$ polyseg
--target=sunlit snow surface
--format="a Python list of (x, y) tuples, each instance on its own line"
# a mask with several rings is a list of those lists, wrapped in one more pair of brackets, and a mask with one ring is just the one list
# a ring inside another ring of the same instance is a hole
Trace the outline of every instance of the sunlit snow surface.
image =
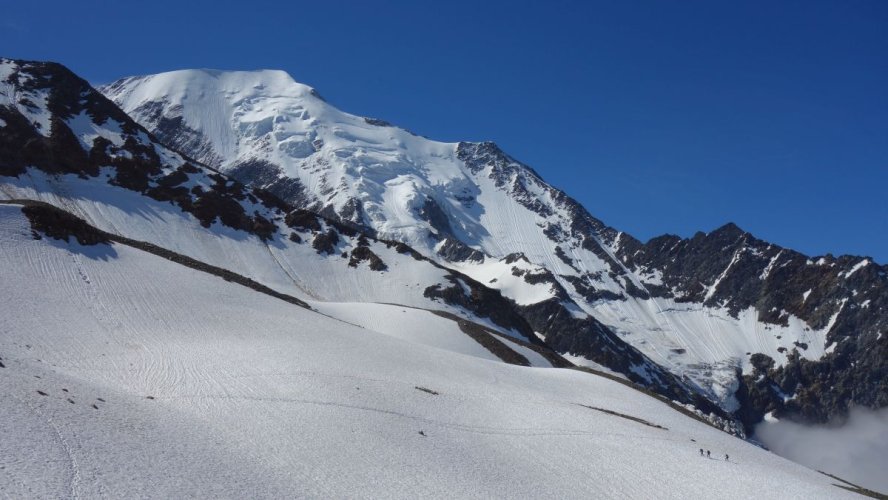
[(825, 333), (832, 325), (828, 325), (822, 330), (812, 330), (800, 319), (790, 315), (787, 326), (768, 324), (757, 321), (758, 313), (752, 308), (741, 311), (735, 319), (726, 310), (706, 307), (697, 304), (678, 303), (673, 300), (653, 298), (649, 300), (603, 301), (595, 304), (592, 309), (594, 315), (655, 362), (677, 374), (687, 377), (705, 391), (713, 396), (729, 411), (737, 410), (738, 405), (734, 396), (737, 383), (736, 371), (739, 367), (747, 374), (751, 369), (748, 353), (764, 353), (781, 363), (795, 346), (794, 342), (805, 343), (808, 347), (800, 352), (802, 356), (811, 359), (819, 359), (825, 352)]
[[(370, 242), (370, 247), (389, 267), (384, 273), (371, 270), (365, 265), (350, 268), (339, 252), (351, 249), (342, 242), (333, 255), (319, 255), (310, 243), (294, 243), (286, 236), (292, 231), (279, 222), (279, 231), (270, 241), (264, 242), (255, 236), (214, 223), (209, 229), (202, 227), (198, 221), (170, 203), (156, 201), (135, 192), (90, 179), (81, 179), (74, 175), (50, 176), (30, 168), (28, 173), (18, 178), (4, 178), (0, 186), (0, 198), (41, 200), (63, 208), (101, 229), (141, 241), (149, 241), (161, 247), (244, 275), (278, 291), (311, 301), (395, 303), (425, 309), (439, 309), (465, 316), (466, 311), (423, 297), (423, 290), (434, 284), (451, 285), (445, 278), (447, 271), (422, 261), (418, 261), (378, 242)], [(471, 318), (506, 333), (510, 333), (482, 318)]]
[[(9, 497), (85, 498), (90, 497), (324, 497), (773, 498), (855, 498), (832, 484), (833, 480), (683, 416), (658, 401), (610, 380), (571, 370), (517, 367), (403, 340), (338, 321), (119, 244), (88, 247), (32, 237), (31, 228), (17, 206), (0, 206), (0, 295), (4, 300), (0, 324), (0, 395), (0, 471), (0, 492)], [(660, 429), (576, 404), (624, 413), (668, 428)], [(699, 457), (699, 447), (712, 450), (713, 460)]]

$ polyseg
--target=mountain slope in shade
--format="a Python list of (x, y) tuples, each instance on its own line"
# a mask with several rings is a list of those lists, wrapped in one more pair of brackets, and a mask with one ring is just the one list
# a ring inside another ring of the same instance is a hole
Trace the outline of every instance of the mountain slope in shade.
[(386, 123), (341, 112), (322, 99), (317, 92), (278, 71), (228, 72), (208, 70), (187, 70), (119, 80), (100, 89), (161, 140), (249, 184), (269, 189), (291, 202), (406, 243), (424, 255), (496, 289), (517, 303), (530, 326), (557, 350), (579, 363), (613, 363), (600, 355), (602, 348), (623, 340), (741, 419), (750, 427), (767, 413), (820, 422), (845, 414), (849, 405), (888, 406), (888, 388), (882, 375), (888, 367), (888, 281), (886, 268), (862, 257), (812, 258), (763, 242), (732, 225), (685, 240), (667, 235), (644, 243), (603, 224), (574, 200), (491, 143), (443, 143), (426, 139)]
[[(737, 498), (783, 496), (802, 498), (853, 498), (849, 485), (783, 459), (693, 419), (621, 383), (579, 371), (518, 367), (405, 341), (360, 328), (121, 243), (90, 240), (83, 226), (77, 235), (59, 235), (57, 227), (24, 214), (22, 206), (0, 204), (0, 293), (5, 305), (0, 321), (0, 402), (3, 406), (0, 491), (11, 497), (371, 497), (520, 497)], [(712, 460), (699, 456), (699, 447), (713, 450)]]

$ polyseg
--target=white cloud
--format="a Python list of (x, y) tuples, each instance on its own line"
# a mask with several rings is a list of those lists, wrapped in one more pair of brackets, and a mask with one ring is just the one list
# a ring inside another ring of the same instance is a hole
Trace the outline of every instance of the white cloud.
[(830, 473), (857, 484), (884, 493), (888, 492), (888, 408), (875, 411), (853, 407), (846, 422), (840, 425), (826, 425), (808, 426), (786, 421), (761, 423), (756, 429), (755, 437), (777, 454), (812, 468)]

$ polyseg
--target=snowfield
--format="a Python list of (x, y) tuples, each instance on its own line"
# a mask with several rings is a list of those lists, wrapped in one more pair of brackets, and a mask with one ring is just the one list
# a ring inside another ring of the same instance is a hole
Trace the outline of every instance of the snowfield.
[[(439, 345), (448, 329), (417, 312), (330, 303), (366, 329), (314, 312), (121, 244), (85, 246), (32, 236), (30, 224), (15, 204), (0, 208), (0, 363), (0, 471), (0, 493), (8, 498), (334, 497), (338, 498), (497, 497), (604, 498), (855, 498), (854, 494), (833, 485), (837, 481), (779, 457), (674, 411), (663, 403), (616, 382), (576, 370), (518, 367), (487, 359), (463, 345)], [(399, 313), (407, 330), (429, 325), (426, 332), (398, 331)], [(713, 459), (700, 458), (698, 448), (711, 449)]]
[(752, 308), (741, 311), (736, 319), (725, 310), (689, 303), (679, 303), (671, 299), (655, 298), (640, 300), (633, 298), (625, 301), (601, 301), (592, 306), (595, 317), (617, 332), (627, 342), (637, 348), (656, 363), (683, 377), (687, 377), (728, 411), (734, 411), (740, 407), (734, 395), (738, 382), (735, 371), (739, 368), (744, 373), (750, 373), (752, 369), (747, 353), (765, 353), (782, 365), (797, 342), (806, 344), (807, 348), (799, 352), (806, 359), (818, 359), (824, 355), (826, 334), (832, 324), (821, 330), (810, 329), (804, 321), (790, 315), (787, 326), (769, 324), (758, 321), (758, 313)]
[(64, 209), (102, 230), (137, 240), (151, 242), (161, 247), (246, 276), (283, 293), (312, 302), (395, 303), (422, 309), (444, 310), (470, 319), (507, 334), (512, 333), (484, 318), (472, 317), (465, 310), (423, 297), (423, 292), (429, 285), (445, 283), (446, 270), (401, 254), (379, 242), (372, 242), (371, 247), (389, 267), (384, 273), (371, 270), (365, 264), (350, 268), (338, 253), (352, 247), (341, 241), (332, 255), (319, 255), (309, 242), (313, 238), (309, 232), (302, 232), (303, 243), (295, 243), (287, 237), (293, 231), (278, 220), (279, 232), (266, 242), (253, 235), (226, 227), (216, 222), (209, 228), (202, 227), (198, 220), (169, 203), (157, 201), (125, 189), (90, 179), (81, 179), (73, 175), (52, 176), (31, 168), (21, 178), (3, 178), (0, 184), (0, 200), (19, 199), (39, 200)]
[[(312, 308), (330, 316), (355, 325), (407, 341), (439, 348), (488, 360), (501, 361), (497, 356), (482, 346), (476, 341), (462, 332), (455, 321), (441, 316), (431, 311), (393, 304), (359, 303), (310, 302)], [(497, 340), (504, 343), (510, 349), (525, 357), (530, 362), (531, 366), (552, 368), (552, 364), (540, 354), (525, 346), (502, 336), (496, 336)]]

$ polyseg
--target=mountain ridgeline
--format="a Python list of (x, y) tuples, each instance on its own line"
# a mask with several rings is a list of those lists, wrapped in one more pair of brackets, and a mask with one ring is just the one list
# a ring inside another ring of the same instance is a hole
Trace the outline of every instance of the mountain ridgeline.
[(797, 415), (811, 422), (825, 422), (844, 415), (850, 405), (878, 408), (888, 405), (888, 292), (888, 266), (877, 264), (870, 259), (850, 256), (810, 258), (798, 252), (761, 241), (731, 223), (708, 234), (700, 233), (689, 239), (667, 236), (656, 238), (645, 244), (628, 239), (620, 246), (619, 257), (632, 269), (658, 269), (662, 275), (663, 286), (646, 288), (651, 295), (727, 309), (732, 315), (751, 307), (757, 311), (759, 321), (767, 325), (786, 326), (790, 316), (802, 319), (812, 331), (825, 331), (826, 353), (814, 361), (801, 355), (811, 346), (797, 340), (783, 352), (785, 359), (775, 359), (760, 353), (751, 353), (752, 371), (743, 376), (737, 395), (743, 403), (742, 418), (748, 422), (755, 422), (766, 412), (773, 411), (777, 415)]
[[(810, 257), (757, 239), (732, 224), (686, 239), (666, 235), (643, 243), (604, 224), (566, 194), (544, 182), (536, 172), (507, 155), (493, 143), (441, 143), (421, 138), (387, 123), (344, 114), (316, 96), (316, 92), (278, 72), (210, 72), (200, 70), (123, 79), (101, 89), (146, 127), (188, 153), (250, 184), (271, 190), (294, 204), (406, 243), (443, 265), (456, 268), (511, 297), (530, 326), (559, 352), (626, 371), (624, 360), (636, 354), (623, 346), (631, 345), (678, 376), (681, 382), (734, 412), (749, 429), (767, 413), (818, 423), (845, 415), (851, 404), (876, 408), (888, 405), (888, 339), (888, 280), (885, 267), (861, 257)], [(504, 279), (497, 266), (548, 293), (533, 293)], [(695, 343), (725, 342), (720, 337), (729, 337), (731, 346), (713, 354)], [(537, 268), (531, 271), (511, 266), (518, 258)], [(706, 318), (719, 318), (714, 327)]]
[[(343, 113), (319, 97), (318, 93), (279, 71), (233, 72), (190, 70), (121, 79), (97, 90), (58, 64), (0, 60), (0, 193), (16, 199), (31, 197), (92, 216), (94, 225), (101, 226), (100, 213), (84, 205), (82, 185), (123, 191), (159, 211), (171, 206), (229, 244), (248, 240), (257, 250), (236, 261), (213, 261), (272, 288), (290, 286), (317, 299), (385, 302), (448, 311), (545, 349), (553, 349), (574, 363), (610, 370), (663, 396), (717, 416), (737, 418), (749, 430), (767, 414), (810, 422), (823, 422), (846, 415), (850, 406), (888, 407), (888, 268), (862, 257), (810, 257), (760, 240), (731, 224), (687, 239), (666, 235), (644, 243), (601, 222), (567, 194), (547, 184), (539, 174), (490, 143), (442, 143), (423, 138), (382, 121)], [(327, 270), (343, 283), (312, 280), (313, 266)], [(162, 234), (153, 243), (184, 249), (188, 244)], [(189, 257), (211, 259), (216, 253), (195, 249)], [(123, 235), (148, 240), (144, 234)]]

